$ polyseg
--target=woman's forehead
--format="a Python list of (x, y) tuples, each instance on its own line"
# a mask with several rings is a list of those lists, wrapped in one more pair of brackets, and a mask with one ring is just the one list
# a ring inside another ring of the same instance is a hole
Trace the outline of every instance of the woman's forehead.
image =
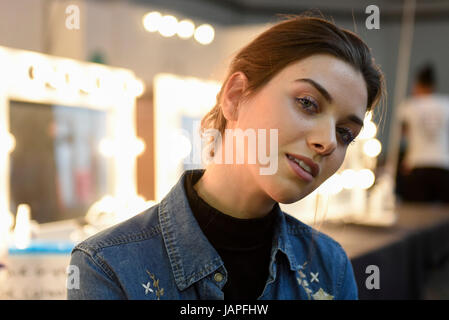
[(325, 54), (316, 54), (291, 63), (284, 68), (280, 73), (288, 77), (294, 77), (304, 75), (311, 75), (328, 78), (340, 74), (344, 74), (351, 77), (359, 78), (362, 75), (352, 65), (331, 55)]
[[(365, 114), (368, 96), (366, 84), (362, 74), (351, 65), (344, 61), (330, 55), (320, 55), (311, 56), (307, 58), (292, 63), (284, 68), (279, 74), (277, 78), (278, 85), (286, 86), (298, 86), (298, 80), (311, 80), (306, 82), (312, 88), (311, 83), (315, 83), (327, 91), (335, 104), (362, 110), (359, 112)], [(303, 83), (303, 87), (307, 85)]]

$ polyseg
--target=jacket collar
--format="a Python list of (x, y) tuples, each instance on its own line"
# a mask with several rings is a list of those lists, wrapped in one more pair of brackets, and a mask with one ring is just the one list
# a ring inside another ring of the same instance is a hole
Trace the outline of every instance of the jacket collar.
[[(223, 265), (223, 261), (202, 232), (191, 210), (184, 186), (186, 175), (193, 171), (205, 169), (198, 169), (194, 170), (186, 170), (176, 184), (170, 191), (161, 201), (159, 207), (159, 220), (161, 227), (162, 234), (176, 284), (180, 290), (183, 290), (216, 270)], [(300, 267), (297, 262), (298, 260), (293, 249), (289, 238), (287, 222), (285, 215), (281, 210), (279, 204), (275, 203), (277, 215), (273, 240), (272, 259), (273, 260), (278, 250), (284, 253), (288, 259), (290, 265), (290, 269), (295, 271)]]

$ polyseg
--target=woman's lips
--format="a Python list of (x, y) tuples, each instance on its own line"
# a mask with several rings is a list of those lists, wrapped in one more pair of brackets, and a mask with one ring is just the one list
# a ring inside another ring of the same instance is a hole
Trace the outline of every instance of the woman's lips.
[(294, 161), (289, 159), (286, 153), (286, 158), (290, 166), (296, 175), (300, 178), (308, 182), (310, 182), (312, 181), (314, 177), (308, 172), (306, 171)]
[(289, 153), (288, 155), (299, 160), (303, 162), (309, 167), (311, 172), (310, 172), (313, 177), (317, 177), (320, 171), (320, 168), (318, 164), (316, 163), (310, 158), (297, 154), (293, 154)]

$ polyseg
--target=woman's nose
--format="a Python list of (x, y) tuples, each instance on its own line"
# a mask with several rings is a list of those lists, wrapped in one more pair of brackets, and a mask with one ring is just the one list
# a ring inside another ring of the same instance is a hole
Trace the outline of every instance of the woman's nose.
[(314, 152), (323, 156), (330, 155), (336, 149), (337, 145), (337, 140), (335, 126), (330, 120), (329, 123), (324, 124), (317, 126), (313, 132), (309, 134), (308, 140), (307, 142), (309, 146)]

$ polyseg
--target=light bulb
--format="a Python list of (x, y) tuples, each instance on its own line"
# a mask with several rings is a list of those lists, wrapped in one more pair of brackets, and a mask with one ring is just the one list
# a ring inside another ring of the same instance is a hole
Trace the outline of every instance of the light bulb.
[(29, 205), (25, 204), (19, 204), (17, 212), (16, 223), (14, 230), (14, 240), (15, 246), (19, 249), (24, 249), (28, 247), (31, 241), (31, 235), (30, 212), (31, 210)]
[(132, 82), (133, 93), (134, 93), (136, 97), (139, 97), (144, 93), (145, 89), (145, 85), (143, 81), (138, 79)]
[(190, 20), (183, 20), (179, 22), (177, 26), (177, 33), (179, 37), (183, 39), (187, 39), (193, 36), (195, 29), (194, 23)]
[(143, 24), (146, 31), (151, 32), (155, 32), (159, 30), (161, 23), (162, 15), (158, 12), (151, 12), (146, 14), (143, 18)]
[(170, 15), (165, 15), (167, 16), (163, 16), (160, 23), (159, 32), (162, 36), (166, 37), (170, 37), (176, 34), (177, 30), (178, 21), (175, 17)]
[(363, 127), (360, 133), (359, 134), (358, 139), (370, 139), (375, 137), (377, 132), (377, 128), (375, 124), (373, 122), (369, 121), (367, 122), (365, 122)]
[(141, 139), (135, 139), (134, 144), (134, 152), (136, 156), (141, 155), (145, 150), (146, 146), (143, 140)]
[(375, 180), (375, 176), (373, 172), (371, 170), (367, 169), (363, 169), (358, 172), (359, 179), (358, 180), (358, 181), (360, 188), (364, 189), (368, 189), (369, 188), (373, 185)]
[(99, 153), (106, 157), (110, 157), (114, 156), (115, 152), (115, 145), (113, 140), (109, 139), (102, 139), (99, 144)]
[(350, 169), (346, 169), (348, 170), (344, 170), (341, 174), (341, 181), (343, 188), (347, 189), (351, 189), (354, 188), (357, 183), (357, 179), (358, 175), (357, 174), (354, 170)]
[(205, 45), (209, 44), (213, 41), (215, 34), (214, 28), (210, 25), (208, 24), (205, 24), (201, 25), (195, 30), (194, 37), (199, 43)]
[(379, 140), (375, 139), (370, 139), (365, 142), (363, 146), (363, 152), (368, 156), (373, 158), (378, 156), (380, 154), (381, 150), (381, 144)]
[(192, 149), (192, 145), (190, 140), (186, 135), (181, 132), (174, 132), (171, 137), (171, 158), (173, 162), (177, 164), (189, 155)]

